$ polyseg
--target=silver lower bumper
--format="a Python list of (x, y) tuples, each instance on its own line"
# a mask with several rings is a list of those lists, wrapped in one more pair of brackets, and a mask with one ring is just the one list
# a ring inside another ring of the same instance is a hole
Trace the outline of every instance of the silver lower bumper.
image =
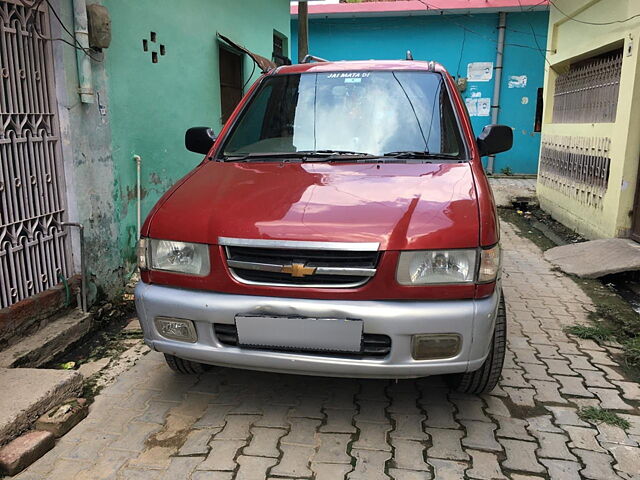
[[(136, 304), (146, 343), (155, 350), (198, 362), (231, 367), (268, 371), (314, 375), (383, 378), (406, 378), (472, 371), (479, 368), (488, 354), (499, 300), (499, 287), (490, 298), (477, 300), (417, 301), (357, 301), (305, 299), (236, 295), (204, 291), (198, 291), (146, 284), (140, 281), (135, 290)], [(364, 333), (388, 335), (391, 339), (391, 353), (384, 358), (351, 358), (347, 356), (248, 349), (224, 345), (218, 341), (213, 328), (213, 323), (234, 324), (236, 315), (248, 315), (291, 316), (362, 319)], [(420, 333), (458, 333), (462, 338), (462, 347), (458, 355), (447, 359), (415, 361), (411, 354), (411, 336)], [(158, 334), (153, 321), (156, 316), (166, 316), (194, 320), (198, 336), (196, 344), (166, 339)]]

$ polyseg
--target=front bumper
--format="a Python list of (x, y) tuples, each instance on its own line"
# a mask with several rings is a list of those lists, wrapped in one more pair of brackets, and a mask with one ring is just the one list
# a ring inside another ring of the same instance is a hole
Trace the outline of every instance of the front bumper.
[[(135, 289), (136, 306), (144, 334), (145, 342), (155, 350), (193, 361), (223, 366), (278, 372), (317, 375), (374, 378), (407, 378), (472, 371), (480, 368), (489, 351), (500, 297), (500, 285), (496, 286), (494, 294), (488, 298), (476, 300), (416, 301), (338, 301), (239, 295), (174, 288), (140, 282)], [(249, 349), (229, 346), (219, 342), (214, 332), (213, 324), (234, 324), (236, 315), (257, 315), (363, 319), (363, 333), (388, 335), (391, 339), (391, 352), (383, 358), (351, 358), (347, 356)], [(413, 334), (456, 333), (462, 337), (462, 348), (456, 357), (434, 360), (413, 360), (411, 353), (411, 341)], [(195, 344), (166, 339), (157, 332), (153, 320), (157, 315), (193, 320), (199, 338)]]

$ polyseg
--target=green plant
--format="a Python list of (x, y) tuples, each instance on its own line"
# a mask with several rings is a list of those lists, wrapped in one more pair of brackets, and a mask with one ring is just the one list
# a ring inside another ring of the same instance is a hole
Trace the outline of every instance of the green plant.
[(502, 167), (501, 172), (504, 175), (510, 176), (508, 175), (513, 175), (514, 172), (513, 171), (510, 166), (507, 166), (503, 168)]
[(599, 342), (609, 341), (614, 339), (615, 335), (612, 329), (603, 325), (592, 325), (588, 326), (582, 325), (574, 325), (565, 328), (565, 332), (576, 336), (582, 339), (590, 339)]
[(628, 365), (635, 366), (640, 366), (640, 337), (634, 337), (624, 343), (624, 354), (625, 360)]
[(615, 413), (608, 410), (597, 407), (590, 406), (588, 407), (581, 408), (578, 412), (579, 417), (584, 420), (596, 423), (605, 423), (610, 425), (617, 426), (624, 429), (628, 429), (630, 426), (629, 422)]

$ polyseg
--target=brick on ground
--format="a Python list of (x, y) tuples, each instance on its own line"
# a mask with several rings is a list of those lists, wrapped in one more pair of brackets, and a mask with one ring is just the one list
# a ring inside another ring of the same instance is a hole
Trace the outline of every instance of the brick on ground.
[(53, 448), (55, 442), (53, 433), (46, 431), (30, 431), (15, 439), (0, 449), (0, 474), (9, 475), (15, 475), (33, 463), (48, 451)]

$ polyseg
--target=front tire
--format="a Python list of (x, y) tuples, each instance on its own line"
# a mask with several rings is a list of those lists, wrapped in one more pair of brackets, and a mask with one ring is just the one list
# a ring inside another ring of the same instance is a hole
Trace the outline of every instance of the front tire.
[(498, 308), (495, 327), (490, 350), (486, 360), (478, 370), (471, 372), (467, 372), (460, 374), (448, 375), (446, 378), (450, 387), (461, 393), (466, 393), (477, 394), (490, 392), (497, 384), (501, 374), (504, 361), (506, 346), (506, 310), (503, 296), (501, 291), (501, 296)]
[(169, 354), (164, 354), (167, 365), (174, 371), (181, 374), (200, 374), (206, 372), (210, 367), (207, 365), (173, 356)]

